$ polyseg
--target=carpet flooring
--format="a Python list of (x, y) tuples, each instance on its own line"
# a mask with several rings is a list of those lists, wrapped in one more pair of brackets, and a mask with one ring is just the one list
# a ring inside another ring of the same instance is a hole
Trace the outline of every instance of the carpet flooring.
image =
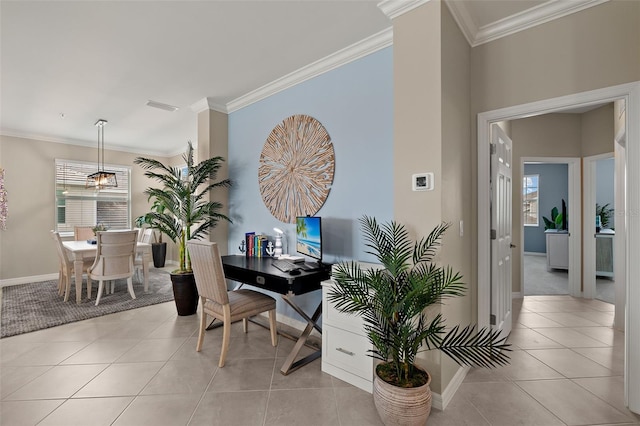
[(58, 295), (57, 280), (32, 283), (2, 287), (2, 302), (0, 320), (0, 334), (2, 338), (96, 317), (108, 314), (170, 301), (174, 299), (169, 273), (161, 269), (149, 268), (149, 291), (145, 294), (142, 282), (133, 281), (136, 298), (132, 300), (127, 290), (126, 280), (116, 280), (114, 294), (103, 295), (98, 306), (94, 305), (97, 292), (98, 282), (92, 282), (92, 300), (86, 299), (86, 278), (83, 287), (83, 299), (81, 304), (75, 304), (75, 285), (71, 286), (72, 296), (69, 302), (64, 302), (63, 297)]

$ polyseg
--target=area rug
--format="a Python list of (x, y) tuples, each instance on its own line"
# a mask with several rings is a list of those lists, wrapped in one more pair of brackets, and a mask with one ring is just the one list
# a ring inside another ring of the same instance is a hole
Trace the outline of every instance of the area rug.
[(63, 297), (58, 295), (57, 284), (56, 280), (2, 287), (2, 303), (0, 325), (2, 338), (118, 312), (170, 301), (174, 299), (169, 273), (161, 269), (149, 268), (149, 292), (145, 294), (143, 283), (139, 282), (134, 278), (133, 282), (136, 299), (131, 299), (127, 289), (126, 280), (116, 280), (114, 294), (103, 295), (98, 306), (94, 306), (98, 283), (92, 281), (92, 294), (93, 300), (86, 299), (86, 278), (83, 287), (83, 299), (81, 304), (75, 304), (75, 285), (71, 287), (72, 295), (68, 302), (64, 302)]

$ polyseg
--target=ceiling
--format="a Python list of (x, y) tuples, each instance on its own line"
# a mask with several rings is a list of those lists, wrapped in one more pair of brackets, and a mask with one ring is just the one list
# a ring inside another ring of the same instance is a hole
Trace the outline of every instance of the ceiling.
[[(94, 124), (98, 119), (108, 120), (104, 135), (106, 148), (149, 154), (169, 155), (181, 152), (187, 140), (196, 141), (197, 111), (205, 107), (231, 112), (339, 64), (391, 44), (391, 17), (422, 3), (426, 0), (347, 0), (165, 1), (96, 1), (92, 0), (56, 1), (0, 0), (0, 134), (90, 146), (97, 145), (97, 130)], [(523, 0), (451, 0), (447, 4), (470, 44), (474, 46), (575, 11), (605, 0), (582, 0), (571, 2)], [(147, 106), (149, 100), (178, 107), (177, 111), (171, 112)]]

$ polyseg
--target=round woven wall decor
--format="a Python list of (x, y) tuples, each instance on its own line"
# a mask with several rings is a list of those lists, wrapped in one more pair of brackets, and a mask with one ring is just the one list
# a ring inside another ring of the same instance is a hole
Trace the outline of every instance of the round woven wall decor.
[(334, 151), (329, 134), (319, 121), (307, 115), (294, 115), (285, 119), (272, 130), (265, 143), (261, 154), (258, 175), (259, 188), (263, 201), (273, 216), (285, 223), (295, 223), (297, 216), (315, 215), (325, 202), (330, 191), (334, 176), (335, 160)]

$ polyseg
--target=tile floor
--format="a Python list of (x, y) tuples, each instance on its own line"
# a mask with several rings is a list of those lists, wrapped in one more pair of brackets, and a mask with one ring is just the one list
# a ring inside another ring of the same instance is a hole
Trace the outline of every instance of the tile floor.
[[(235, 325), (227, 365), (219, 370), (217, 365), (221, 336), (221, 329), (208, 332), (202, 353), (195, 352), (198, 316), (176, 317), (173, 302), (116, 314), (0, 340), (0, 425), (242, 425), (381, 425), (369, 394), (321, 372), (321, 361), (317, 360), (288, 376), (282, 376), (278, 371), (294, 342), (281, 338), (277, 348), (271, 348), (268, 331), (252, 324), (248, 335), (243, 334), (240, 324)], [(428, 425), (570, 425), (639, 424), (640, 418), (626, 410), (623, 403), (623, 334), (611, 329), (612, 306), (596, 300), (584, 301), (566, 296), (529, 296), (514, 303), (515, 321), (511, 341), (514, 346), (511, 365), (493, 370), (471, 370), (445, 412), (433, 410)]]

